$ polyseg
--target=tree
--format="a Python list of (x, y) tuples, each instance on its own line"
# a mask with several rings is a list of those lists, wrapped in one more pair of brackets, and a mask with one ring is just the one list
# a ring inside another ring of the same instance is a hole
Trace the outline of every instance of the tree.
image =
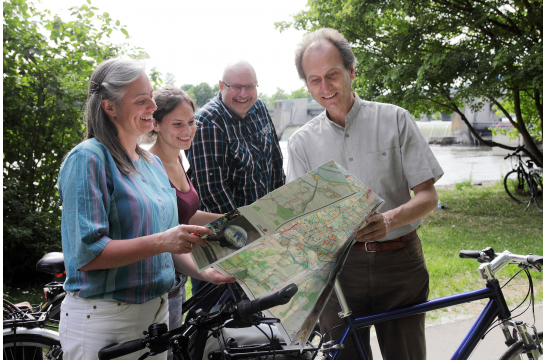
[(175, 81), (176, 83), (175, 75), (171, 73), (167, 73), (165, 77), (164, 84), (167, 85), (174, 85)]
[(276, 100), (280, 100), (287, 99), (289, 98), (288, 94), (286, 94), (285, 90), (281, 89), (282, 88), (277, 88), (277, 90), (270, 98), (270, 106), (274, 106), (275, 99)]
[(190, 84), (181, 85), (182, 90), (186, 91), (191, 98), (194, 99), (198, 107), (202, 107), (211, 99), (216, 96), (219, 90), (219, 86), (217, 83), (213, 88), (207, 83), (203, 82), (195, 86)]
[(57, 176), (64, 156), (84, 137), (83, 109), (90, 74), (97, 64), (107, 58), (125, 53), (122, 46), (113, 45), (104, 41), (116, 30), (128, 36), (127, 30), (105, 12), (101, 14), (95, 13), (98, 9), (87, 5), (71, 8), (74, 20), (66, 22), (46, 10), (41, 12), (24, 0), (13, 0), (3, 3), (4, 20), (3, 29), (4, 52), (3, 65), (3, 152), (3, 190), (4, 200), (3, 215), (4, 283), (27, 282), (36, 278), (36, 273), (28, 270), (34, 268), (37, 261), (44, 253), (61, 249), (60, 221), (61, 217), (60, 201), (56, 185)]
[(303, 88), (296, 90), (292, 91), (292, 92), (289, 97), (291, 99), (298, 99), (305, 98), (309, 100), (310, 102), (312, 99), (312, 95), (304, 88)]
[[(523, 137), (528, 155), (542, 167), (543, 155), (533, 141), (542, 137), (543, 127), (543, 0), (526, 1), (510, 0), (485, 1), (475, 0), (396, 0), (388, 1), (366, 0), (310, 0), (310, 9), (292, 16), (294, 21), (275, 23), (281, 31), (289, 26), (310, 31), (325, 27), (335, 28), (345, 35), (351, 44), (359, 63), (356, 69), (355, 91), (365, 98), (377, 101), (394, 103), (416, 114), (430, 114), (437, 111), (458, 113), (475, 137), (484, 144), (514, 150), (514, 148), (482, 139), (473, 128), (463, 112), (463, 104), (470, 104), (474, 111), (483, 107), (485, 101), (491, 101)], [(526, 111), (523, 102), (528, 103), (537, 117)], [(502, 104), (502, 100), (512, 104), (512, 111)]]

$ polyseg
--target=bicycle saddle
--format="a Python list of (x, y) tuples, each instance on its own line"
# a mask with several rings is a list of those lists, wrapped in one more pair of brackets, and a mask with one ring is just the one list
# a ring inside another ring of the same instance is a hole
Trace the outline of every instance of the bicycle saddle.
[(65, 270), (65, 267), (63, 253), (59, 252), (53, 252), (44, 255), (41, 259), (37, 262), (36, 269), (41, 272), (53, 274), (63, 274)]

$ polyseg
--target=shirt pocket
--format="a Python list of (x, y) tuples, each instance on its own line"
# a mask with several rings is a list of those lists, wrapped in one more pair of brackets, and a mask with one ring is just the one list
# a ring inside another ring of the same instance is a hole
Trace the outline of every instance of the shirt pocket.
[(233, 170), (235, 176), (238, 173), (247, 171), (252, 170), (252, 155), (250, 151), (249, 146), (243, 142), (239, 141), (233, 141), (230, 146), (231, 163)]
[(400, 148), (391, 148), (375, 152), (369, 153), (363, 155), (363, 172), (368, 174), (368, 185), (366, 185), (372, 189), (383, 189), (386, 191), (403, 187), (406, 187), (406, 181), (404, 178)]

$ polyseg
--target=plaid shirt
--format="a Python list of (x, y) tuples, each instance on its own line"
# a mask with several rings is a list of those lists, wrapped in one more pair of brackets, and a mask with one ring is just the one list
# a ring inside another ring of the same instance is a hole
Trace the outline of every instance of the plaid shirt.
[(201, 199), (200, 210), (216, 213), (225, 213), (237, 208), (250, 204), (284, 184), (283, 159), (273, 123), (263, 102), (258, 100), (243, 119), (236, 115), (224, 105), (220, 94), (196, 112), (196, 118), (199, 123), (192, 145), (187, 154), (190, 165), (189, 173), (190, 179)]

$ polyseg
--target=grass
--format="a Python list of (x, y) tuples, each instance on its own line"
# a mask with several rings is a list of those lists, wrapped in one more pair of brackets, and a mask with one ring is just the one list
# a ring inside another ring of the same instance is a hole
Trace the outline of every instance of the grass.
[[(430, 299), (482, 288), (484, 284), (477, 271), (479, 265), (475, 260), (458, 258), (458, 253), (461, 249), (480, 250), (490, 246), (497, 252), (508, 250), (513, 253), (543, 255), (543, 215), (533, 205), (524, 213), (525, 205), (517, 204), (507, 196), (503, 187), (500, 183), (490, 186), (472, 186), (470, 180), (457, 184), (451, 188), (437, 190), (442, 204), (449, 209), (435, 211), (425, 217), (419, 231), (430, 276)], [(468, 304), (432, 312), (428, 315), (429, 322), (436, 322), (447, 317), (456, 318), (473, 315), (482, 309), (484, 301)], [(11, 289), (4, 286), (4, 297), (13, 302), (28, 301), (32, 303), (39, 303), (43, 301), (43, 293), (42, 286), (23, 286), (17, 289)], [(526, 276), (522, 274), (509, 284), (504, 290), (509, 305), (514, 305), (525, 296), (527, 288)], [(543, 273), (532, 272), (534, 283), (536, 302), (543, 303)], [(505, 283), (518, 269), (513, 266), (507, 266), (499, 275), (500, 283)], [(190, 280), (186, 285), (187, 298), (191, 297)]]
[[(447, 189), (438, 189), (438, 194), (442, 205), (449, 209), (435, 211), (425, 217), (419, 231), (430, 276), (430, 299), (482, 288), (484, 284), (477, 270), (479, 263), (470, 259), (460, 259), (458, 255), (459, 249), (480, 250), (490, 246), (497, 252), (508, 250), (513, 253), (543, 255), (543, 214), (533, 205), (524, 213), (525, 205), (515, 203), (507, 196), (501, 182), (490, 186), (471, 186), (471, 181), (465, 181)], [(527, 289), (526, 275), (521, 274), (504, 289), (508, 304), (512, 306), (523, 299)], [(467, 305), (435, 311), (428, 317), (431, 322), (445, 316), (457, 316), (472, 315), (482, 308), (483, 301), (476, 305)], [(543, 302), (543, 273), (532, 272), (536, 302)], [(497, 275), (502, 285), (519, 269), (514, 266), (508, 266)]]

